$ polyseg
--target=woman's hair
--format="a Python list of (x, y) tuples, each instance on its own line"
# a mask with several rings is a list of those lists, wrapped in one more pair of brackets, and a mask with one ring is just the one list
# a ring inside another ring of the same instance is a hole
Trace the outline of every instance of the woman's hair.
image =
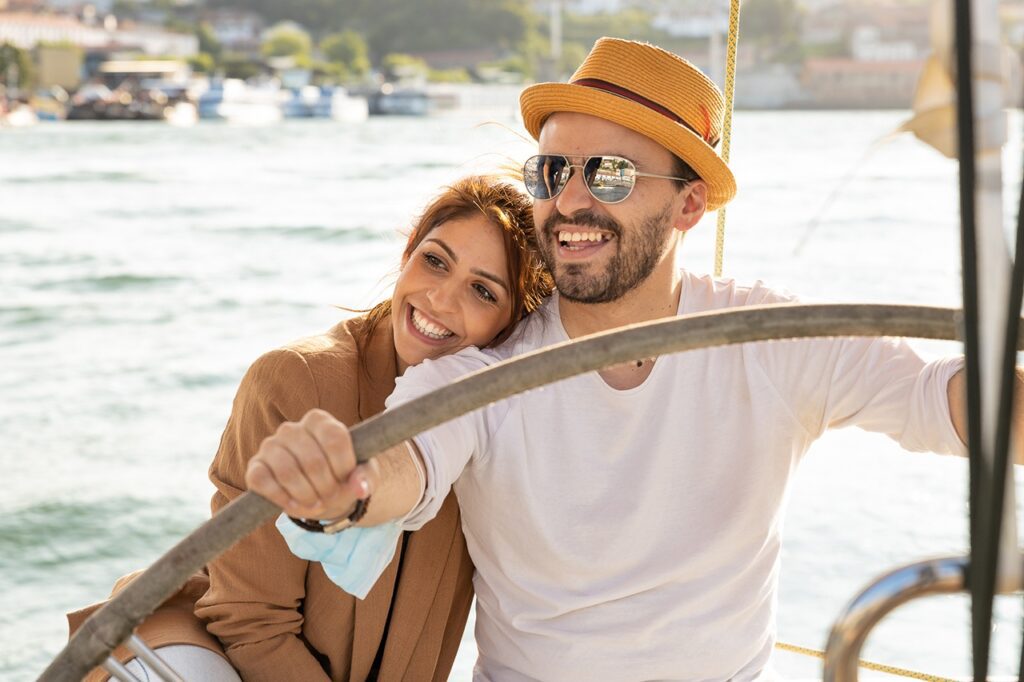
[[(527, 196), (509, 183), (485, 176), (468, 176), (446, 187), (431, 202), (415, 221), (402, 256), (403, 268), (416, 249), (432, 230), (446, 222), (458, 219), (482, 216), (501, 231), (505, 249), (505, 257), (508, 273), (511, 279), (511, 316), (509, 322), (488, 345), (493, 345), (506, 340), (518, 322), (541, 305), (553, 290), (553, 280), (540, 259), (532, 219), (532, 205)], [(367, 311), (366, 339), (370, 336), (378, 325), (392, 312), (390, 297)]]

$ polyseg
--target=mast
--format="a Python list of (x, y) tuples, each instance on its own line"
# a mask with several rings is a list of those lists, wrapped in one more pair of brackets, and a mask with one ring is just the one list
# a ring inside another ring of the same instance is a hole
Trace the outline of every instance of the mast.
[[(921, 562), (896, 570), (875, 581), (846, 607), (830, 633), (824, 676), (827, 681), (856, 679), (856, 659), (870, 629), (886, 613), (911, 597), (967, 589), (971, 595), (971, 636), (974, 680), (985, 681), (988, 675), (994, 595), (1021, 589), (1022, 570), (1015, 515), (1014, 474), (1010, 453), (1015, 451), (1012, 422), (1020, 312), (1024, 290), (1024, 190), (1017, 218), (1016, 256), (1013, 260), (1003, 229), (1001, 152), (1006, 136), (997, 0), (953, 0), (953, 12), (944, 0), (935, 0), (932, 19), (933, 54), (926, 65), (914, 100), (915, 117), (900, 127), (950, 157), (959, 157), (963, 300), (962, 336), (965, 350), (970, 486), (970, 556)], [(1024, 677), (1024, 653), (1019, 667)]]
[[(997, 0), (955, 0), (953, 15), (956, 41), (958, 144), (961, 174), (961, 211), (963, 258), (963, 283), (971, 471), (970, 498), (971, 534), (970, 588), (972, 596), (972, 642), (974, 679), (987, 679), (994, 593), (1002, 586), (1019, 584), (1021, 573), (1016, 524), (1013, 468), (1008, 459), (1010, 406), (1013, 394), (1016, 323), (1019, 313), (1019, 292), (1011, 297), (1011, 252), (1003, 230), (1001, 150), (1006, 138)], [(1010, 304), (1016, 299), (1016, 311)]]

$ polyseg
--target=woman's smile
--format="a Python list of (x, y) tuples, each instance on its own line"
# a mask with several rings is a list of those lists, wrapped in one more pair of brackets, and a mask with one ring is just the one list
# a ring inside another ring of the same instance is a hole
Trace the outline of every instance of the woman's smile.
[(408, 321), (414, 332), (418, 334), (425, 342), (437, 344), (443, 344), (456, 334), (426, 313), (410, 304), (409, 305)]

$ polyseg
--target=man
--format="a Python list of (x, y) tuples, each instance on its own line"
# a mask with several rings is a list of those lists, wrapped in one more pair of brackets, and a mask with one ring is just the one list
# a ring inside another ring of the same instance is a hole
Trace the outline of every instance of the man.
[[(909, 449), (964, 453), (946, 396), (958, 394), (959, 359), (925, 363), (902, 341), (890, 339), (821, 339), (751, 344), (648, 359), (571, 379), (476, 411), (380, 455), (372, 465), (355, 467), (348, 430), (325, 414), (314, 413), (265, 442), (249, 468), (248, 485), (296, 517), (351, 520), (361, 525), (413, 529), (430, 519), (452, 484), (458, 494), (468, 546), (476, 567), (478, 680), (754, 679), (764, 671), (772, 650), (782, 508), (791, 474), (813, 440), (829, 427), (853, 424), (890, 434)], [(559, 291), (501, 346), (483, 351), (472, 349), (407, 370), (388, 403), (392, 406), (429, 392), (464, 374), (525, 351), (599, 331), (668, 316), (793, 299), (759, 285), (750, 288), (681, 271), (675, 265), (680, 236), (735, 194), (734, 178), (716, 152), (724, 109), (722, 97), (711, 81), (683, 59), (650, 45), (602, 38), (568, 84), (541, 84), (525, 89), (521, 101), (525, 126), (538, 141), (539, 153), (524, 168), (540, 244)]]

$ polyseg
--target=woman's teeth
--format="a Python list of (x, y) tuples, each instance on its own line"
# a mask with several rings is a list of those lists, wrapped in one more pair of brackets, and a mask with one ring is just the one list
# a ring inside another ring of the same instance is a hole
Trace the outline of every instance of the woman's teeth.
[(598, 243), (610, 240), (610, 235), (606, 235), (598, 232), (582, 232), (560, 231), (558, 234), (558, 241), (562, 244), (569, 244), (575, 242), (589, 242)]
[(421, 315), (417, 309), (412, 308), (411, 318), (414, 325), (417, 330), (428, 337), (440, 340), (452, 336), (453, 332), (441, 326), (431, 322)]

